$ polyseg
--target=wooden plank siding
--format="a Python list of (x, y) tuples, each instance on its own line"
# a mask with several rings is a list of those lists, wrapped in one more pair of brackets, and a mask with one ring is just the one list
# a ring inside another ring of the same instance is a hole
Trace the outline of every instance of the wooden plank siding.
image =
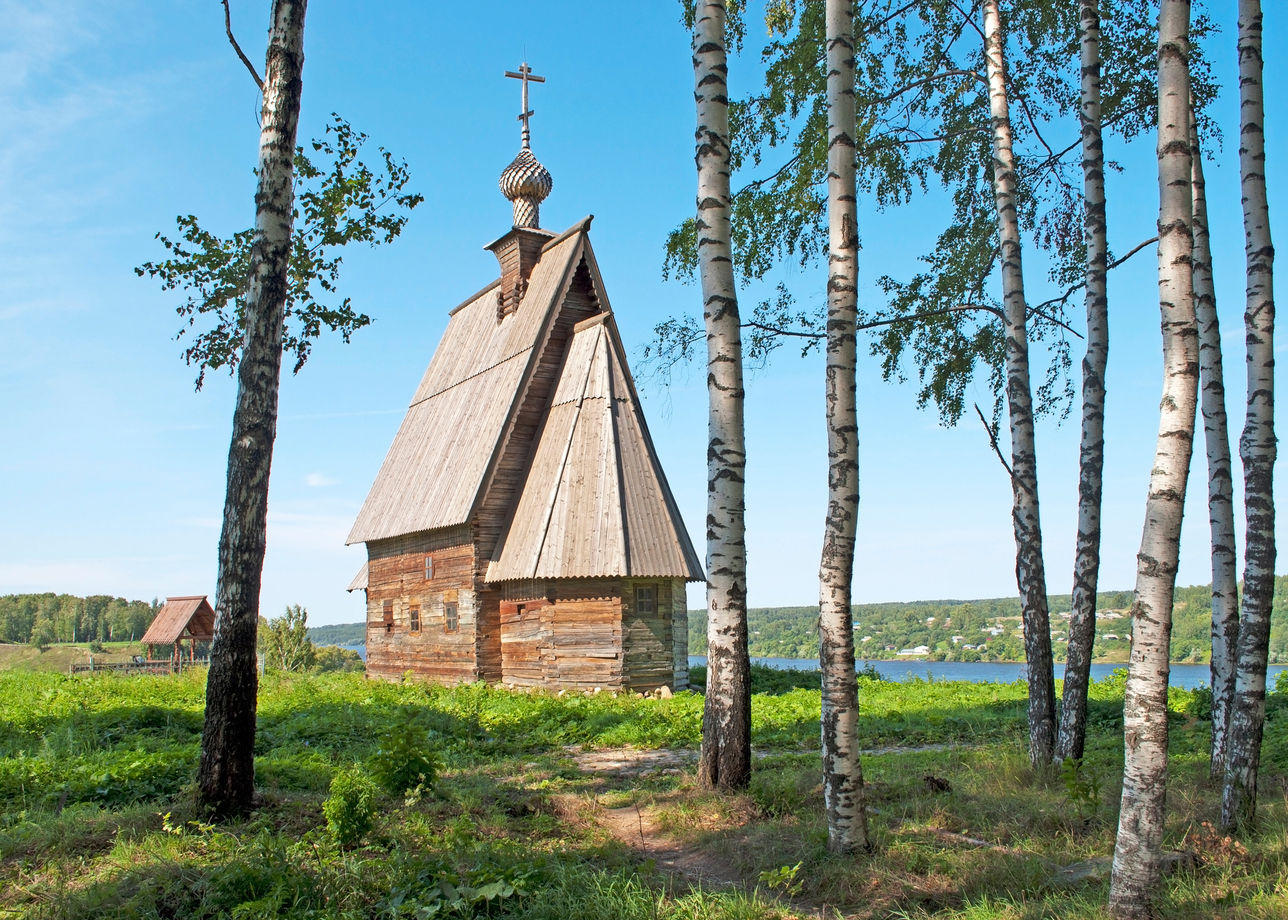
[[(451, 533), (427, 533), (369, 545), (367, 624), (367, 672), (376, 676), (399, 679), (406, 671), (441, 682), (466, 682), (478, 679), (477, 619), (474, 548), (465, 530), (466, 542), (445, 546), (443, 541), (462, 538), (461, 530)], [(446, 620), (446, 605), (450, 603), (457, 605), (457, 628), (449, 630)], [(418, 629), (412, 630), (411, 608), (418, 611)], [(426, 557), (432, 558), (432, 578), (426, 579)], [(386, 601), (391, 605), (392, 622), (385, 620)]]

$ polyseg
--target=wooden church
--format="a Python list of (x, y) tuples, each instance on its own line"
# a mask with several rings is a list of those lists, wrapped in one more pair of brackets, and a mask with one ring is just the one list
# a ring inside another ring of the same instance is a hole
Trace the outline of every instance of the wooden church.
[(524, 81), (522, 149), (500, 178), (500, 188), (514, 206), (513, 228), (487, 247), (498, 259), (500, 276), (455, 309), (346, 542), (366, 544), (368, 561), (349, 588), (367, 591), (367, 673), (391, 679), (412, 674), (440, 682), (484, 681), (519, 686), (650, 690), (687, 687), (687, 582), (705, 578), (653, 446), (589, 238), (591, 217), (558, 234), (539, 228), (539, 206), (553, 187), (551, 176), (530, 151), (527, 97), (527, 65), (514, 75)]

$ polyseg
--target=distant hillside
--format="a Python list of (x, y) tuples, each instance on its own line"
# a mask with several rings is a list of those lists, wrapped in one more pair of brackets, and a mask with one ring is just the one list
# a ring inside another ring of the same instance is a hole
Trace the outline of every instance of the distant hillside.
[[(936, 660), (967, 661), (1023, 661), (1022, 632), (1018, 597), (973, 600), (944, 600), (858, 605), (854, 607), (856, 651), (861, 659), (895, 659), (901, 651), (925, 648), (922, 656)], [(748, 611), (750, 653), (755, 657), (817, 658), (817, 606), (782, 608), (756, 608)], [(1210, 587), (1193, 585), (1176, 590), (1171, 651), (1172, 661), (1198, 663), (1210, 661)], [(1126, 662), (1129, 650), (1131, 591), (1099, 593), (1095, 659), (1104, 662)], [(1270, 663), (1288, 663), (1288, 575), (1276, 577), (1269, 656)], [(1064, 660), (1071, 596), (1050, 595), (1053, 650), (1057, 660)], [(689, 611), (689, 653), (706, 654), (705, 610)]]
[(310, 639), (317, 646), (337, 645), (348, 646), (364, 644), (366, 627), (364, 622), (339, 624), (309, 627), (307, 631)]
[(83, 597), (66, 594), (42, 593), (38, 594), (14, 594), (0, 596), (0, 642), (26, 644), (37, 638), (42, 644), (99, 641), (130, 641), (140, 639), (161, 606), (157, 599), (150, 602), (100, 595)]

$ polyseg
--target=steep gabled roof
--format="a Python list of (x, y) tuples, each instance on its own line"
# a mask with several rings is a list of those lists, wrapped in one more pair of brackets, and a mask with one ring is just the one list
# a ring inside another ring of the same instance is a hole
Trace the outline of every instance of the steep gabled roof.
[(487, 582), (564, 577), (677, 577), (701, 581), (702, 569), (681, 520), (652, 445), (611, 313), (586, 319), (576, 327), (511, 525), (487, 574)]
[(215, 613), (206, 596), (184, 596), (180, 597), (168, 597), (142, 638), (142, 643), (161, 645), (173, 643), (183, 636), (186, 628), (190, 637), (204, 641), (213, 639)]
[(499, 319), (494, 283), (453, 311), (443, 336), (346, 542), (359, 543), (465, 523), (469, 518), (539, 347), (583, 253), (588, 221), (584, 221), (549, 242), (531, 274), (522, 308)]

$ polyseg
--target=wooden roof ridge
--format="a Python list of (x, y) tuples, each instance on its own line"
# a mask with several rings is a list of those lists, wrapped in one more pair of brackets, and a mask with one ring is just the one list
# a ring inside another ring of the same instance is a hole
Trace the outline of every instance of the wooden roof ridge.
[(543, 245), (542, 251), (543, 253), (553, 248), (575, 234), (581, 233), (587, 235), (595, 215), (591, 214), (585, 217), (570, 227), (562, 233), (554, 237)]
[(166, 602), (160, 609), (141, 639), (144, 644), (165, 645), (174, 643), (187, 631), (189, 637), (202, 641), (213, 639), (215, 613), (206, 595), (183, 596), (167, 597)]
[(449, 318), (457, 313), (490, 291), (497, 287), (501, 283), (501, 279), (498, 277), (461, 302), (456, 306), (448, 311)]

